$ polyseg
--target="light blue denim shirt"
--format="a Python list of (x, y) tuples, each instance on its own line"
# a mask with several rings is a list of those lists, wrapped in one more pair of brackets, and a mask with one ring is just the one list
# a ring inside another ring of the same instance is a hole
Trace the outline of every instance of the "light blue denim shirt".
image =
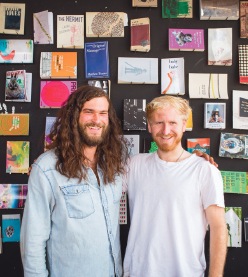
[(88, 169), (87, 180), (78, 183), (78, 179), (69, 179), (61, 174), (55, 169), (56, 157), (53, 151), (47, 151), (39, 157), (33, 165), (28, 184), (28, 194), (24, 211), (21, 230), (21, 253), (25, 277), (43, 277), (47, 276), (54, 277), (107, 277), (122, 276), (122, 267), (119, 232), (119, 204), (122, 192), (122, 176), (117, 176), (114, 184), (103, 185), (102, 172), (98, 170), (100, 181), (100, 186), (99, 186), (95, 175), (91, 169)]

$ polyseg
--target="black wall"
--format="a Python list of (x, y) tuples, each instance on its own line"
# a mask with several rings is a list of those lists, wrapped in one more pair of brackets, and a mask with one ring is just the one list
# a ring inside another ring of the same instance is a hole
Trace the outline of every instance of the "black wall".
[[(30, 133), (28, 137), (0, 137), (0, 183), (27, 183), (29, 177), (25, 174), (5, 174), (6, 140), (21, 140), (26, 139), (30, 141), (30, 163), (43, 151), (45, 116), (56, 116), (57, 109), (39, 109), (39, 88), (40, 84), (39, 69), (40, 51), (62, 51), (56, 48), (56, 15), (61, 14), (83, 14), (87, 11), (121, 11), (127, 13), (129, 19), (144, 17), (149, 17), (151, 22), (151, 51), (147, 53), (130, 52), (130, 28), (125, 26), (125, 38), (85, 38), (85, 42), (92, 41), (109, 40), (111, 86), (111, 98), (121, 121), (123, 117), (123, 98), (144, 98), (148, 101), (160, 95), (160, 83), (156, 85), (117, 85), (117, 57), (153, 57), (158, 58), (185, 57), (186, 88), (188, 87), (188, 73), (228, 73), (228, 86), (229, 100), (225, 100), (227, 107), (226, 132), (241, 133), (247, 134), (247, 130), (232, 130), (232, 90), (247, 90), (247, 86), (239, 84), (238, 73), (238, 44), (247, 44), (247, 39), (239, 39), (239, 21), (199, 21), (199, 0), (194, 0), (194, 19), (162, 19), (161, 13), (161, 1), (158, 0), (158, 8), (132, 8), (132, 0), (96, 0), (92, 1), (78, 0), (51, 1), (46, 0), (38, 1), (29, 0), (25, 1), (2, 1), (26, 3), (25, 33), (23, 36), (7, 35), (0, 34), (0, 38), (17, 39), (33, 39), (33, 13), (49, 9), (54, 14), (54, 34), (55, 45), (35, 45), (34, 52), (34, 64), (0, 64), (0, 103), (4, 102), (5, 75), (7, 70), (25, 69), (33, 74), (32, 103), (6, 103), (10, 113), (13, 104), (16, 108), (16, 113), (30, 113)], [(218, 157), (220, 130), (203, 129), (203, 109), (205, 100), (199, 99), (190, 99), (190, 103), (193, 109), (193, 131), (184, 134), (183, 144), (186, 148), (186, 138), (205, 137), (211, 137), (211, 154), (219, 165), (219, 170), (248, 171), (247, 160), (222, 158)], [(233, 31), (233, 65), (229, 67), (207, 65), (207, 28), (231, 27)], [(205, 32), (205, 52), (168, 52), (168, 32), (168, 28), (203, 28)], [(23, 276), (18, 243), (4, 243), (3, 252), (0, 256), (0, 275), (4, 277)], [(248, 243), (244, 242), (244, 234), (241, 248), (229, 248), (227, 258), (225, 273), (225, 277), (242, 276), (247, 276), (246, 267), (248, 248)], [(248, 195), (225, 194), (226, 206), (235, 206), (243, 208), (243, 217), (248, 217)], [(84, 49), (78, 50), (78, 85), (85, 83), (84, 72)], [(124, 254), (128, 232), (128, 225), (121, 227), (122, 252)], [(140, 150), (143, 151), (143, 138), (149, 138), (148, 132), (142, 131), (132, 131), (124, 133), (140, 134)], [(15, 213), (23, 213), (19, 210), (0, 210), (0, 214)], [(184, 98), (189, 98), (187, 90)], [(159, 77), (160, 75), (160, 62), (159, 64)], [(64, 51), (75, 51), (68, 49)]]

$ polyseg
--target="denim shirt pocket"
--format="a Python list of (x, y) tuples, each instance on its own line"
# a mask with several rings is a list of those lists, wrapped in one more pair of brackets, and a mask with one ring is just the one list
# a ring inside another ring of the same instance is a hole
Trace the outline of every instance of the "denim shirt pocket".
[(71, 184), (64, 186), (60, 186), (60, 188), (63, 194), (65, 200), (68, 213), (69, 218), (85, 218), (94, 213), (95, 211), (93, 202), (89, 187), (87, 184)]

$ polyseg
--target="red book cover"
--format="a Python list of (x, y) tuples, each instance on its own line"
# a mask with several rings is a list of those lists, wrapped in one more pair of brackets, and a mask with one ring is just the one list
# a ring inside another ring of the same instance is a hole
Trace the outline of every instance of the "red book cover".
[(139, 19), (135, 19), (131, 20), (131, 46), (130, 50), (133, 51), (146, 52), (150, 51), (150, 19), (148, 18), (137, 18)]

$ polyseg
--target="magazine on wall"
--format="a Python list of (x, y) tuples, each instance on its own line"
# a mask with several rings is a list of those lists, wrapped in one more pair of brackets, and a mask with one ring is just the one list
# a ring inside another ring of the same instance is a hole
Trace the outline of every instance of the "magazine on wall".
[(0, 184), (0, 209), (17, 209), (24, 208), (25, 203), (28, 189), (28, 185), (26, 184)]
[(123, 12), (86, 12), (86, 37), (124, 37), (124, 28), (127, 24), (127, 14)]
[(233, 90), (233, 128), (236, 129), (243, 129), (248, 130), (248, 91), (245, 91)]
[(57, 15), (57, 48), (84, 48), (84, 15)]
[(228, 247), (241, 247), (242, 245), (242, 207), (225, 207), (225, 216), (228, 234)]
[(32, 81), (32, 73), (27, 73), (26, 70), (14, 70), (12, 71), (7, 71), (6, 73), (5, 94), (5, 101), (22, 102), (31, 102)]
[(24, 35), (25, 17), (25, 3), (0, 3), (0, 33), (7, 34), (20, 35)]
[(118, 84), (158, 84), (158, 58), (134, 58), (122, 57), (118, 57)]
[(200, 20), (238, 20), (239, 18), (239, 0), (217, 0), (219, 1), (213, 0), (200, 0)]
[(248, 174), (247, 172), (233, 171), (225, 171), (221, 170), (220, 172), (222, 176), (224, 188), (224, 192), (227, 193), (234, 193), (247, 194), (248, 190), (247, 192), (248, 185), (246, 179)]
[(210, 138), (187, 138), (187, 151), (191, 153), (192, 153), (196, 150), (198, 150), (209, 155), (210, 155)]
[(33, 40), (25, 39), (0, 39), (0, 63), (33, 63)]
[(54, 43), (53, 20), (53, 13), (47, 10), (44, 11), (36, 13), (33, 13), (33, 18), (34, 38), (34, 44), (52, 44)]
[(193, 0), (180, 0), (174, 1), (166, 0), (162, 0), (162, 18), (192, 18), (193, 16)]
[(0, 113), (0, 135), (7, 136), (25, 136), (29, 135), (29, 114), (27, 113), (21, 113), (23, 114), (17, 113), (13, 114), (9, 113), (5, 114), (6, 113), (2, 113), (1, 115)]
[(183, 95), (185, 94), (185, 78), (184, 63), (184, 59), (185, 58), (182, 57), (178, 58), (173, 58), (161, 59), (161, 94)]
[(220, 139), (219, 154), (220, 157), (235, 158), (244, 159), (248, 159), (248, 135), (244, 134), (226, 133), (221, 133)]
[(203, 51), (205, 50), (204, 39), (204, 29), (189, 29), (169, 28), (168, 34), (169, 38), (168, 37), (169, 45), (169, 51)]
[(208, 65), (232, 66), (232, 28), (209, 28), (208, 31)]
[(213, 129), (224, 129), (226, 124), (226, 103), (218, 103), (212, 102), (210, 103), (205, 103), (204, 106), (204, 128)]
[(189, 97), (192, 98), (216, 99), (228, 99), (228, 85), (227, 87), (228, 81), (228, 75), (226, 74), (210, 73), (189, 73)]

